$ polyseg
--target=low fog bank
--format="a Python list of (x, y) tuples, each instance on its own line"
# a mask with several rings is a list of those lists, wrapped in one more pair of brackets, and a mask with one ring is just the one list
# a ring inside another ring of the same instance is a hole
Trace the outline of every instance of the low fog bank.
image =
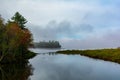
[(45, 41), (54, 40), (59, 41), (62, 46), (62, 48), (69, 49), (93, 49), (110, 48), (116, 48), (120, 46), (120, 33), (119, 35), (120, 28), (114, 28), (116, 29), (111, 28), (107, 29), (95, 29), (97, 28), (89, 24), (77, 24), (71, 23), (67, 21), (63, 21), (58, 23), (59, 22), (54, 21), (50, 21), (48, 24), (43, 26), (29, 25), (30, 26), (29, 28), (33, 34), (34, 42)]

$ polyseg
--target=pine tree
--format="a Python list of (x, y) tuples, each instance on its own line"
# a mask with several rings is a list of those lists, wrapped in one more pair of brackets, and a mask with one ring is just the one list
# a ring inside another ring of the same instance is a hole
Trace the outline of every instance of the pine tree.
[(14, 21), (12, 22), (16, 22), (18, 24), (21, 29), (25, 29), (25, 25), (27, 22), (27, 20), (18, 12), (14, 13), (16, 14), (10, 19)]

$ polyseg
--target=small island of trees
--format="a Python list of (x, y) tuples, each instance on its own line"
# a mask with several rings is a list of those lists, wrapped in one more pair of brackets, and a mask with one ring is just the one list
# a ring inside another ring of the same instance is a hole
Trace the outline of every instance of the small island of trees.
[(36, 43), (38, 42), (34, 43), (34, 47), (37, 48), (61, 48), (61, 46), (59, 42), (57, 41), (47, 41), (49, 42), (45, 41), (39, 41), (41, 42)]

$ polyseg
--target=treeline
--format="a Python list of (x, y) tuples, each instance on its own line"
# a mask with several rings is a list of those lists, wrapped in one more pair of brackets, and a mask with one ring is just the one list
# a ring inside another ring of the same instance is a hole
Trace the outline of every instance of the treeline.
[(61, 46), (59, 42), (57, 41), (47, 41), (49, 42), (43, 41), (41, 41), (37, 43), (34, 43), (34, 47), (37, 48), (61, 48)]
[(33, 56), (35, 56), (35, 54), (29, 51), (28, 50), (29, 45), (32, 43), (32, 35), (30, 31), (26, 28), (25, 23), (27, 22), (25, 18), (20, 14), (17, 11), (14, 16), (6, 23), (5, 23), (3, 18), (0, 15), (0, 63), (14, 62), (19, 61), (26, 60), (32, 57)]

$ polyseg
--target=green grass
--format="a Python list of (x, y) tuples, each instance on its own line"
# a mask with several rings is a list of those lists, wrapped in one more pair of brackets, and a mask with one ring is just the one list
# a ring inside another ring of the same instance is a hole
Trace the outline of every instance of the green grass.
[(69, 50), (61, 51), (57, 51), (57, 53), (64, 54), (78, 54), (86, 56), (93, 58), (105, 60), (115, 62), (120, 63), (120, 49), (100, 49), (98, 50)]

